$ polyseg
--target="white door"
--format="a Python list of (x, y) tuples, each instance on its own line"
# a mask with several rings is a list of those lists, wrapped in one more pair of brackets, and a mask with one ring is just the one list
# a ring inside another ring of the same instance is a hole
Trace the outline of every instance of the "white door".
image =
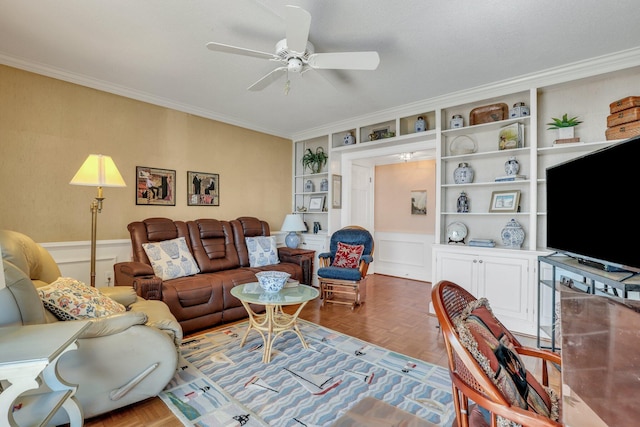
[(351, 217), (348, 225), (357, 225), (365, 228), (373, 233), (374, 229), (374, 209), (373, 186), (373, 177), (374, 171), (373, 167), (360, 165), (353, 163), (351, 170)]

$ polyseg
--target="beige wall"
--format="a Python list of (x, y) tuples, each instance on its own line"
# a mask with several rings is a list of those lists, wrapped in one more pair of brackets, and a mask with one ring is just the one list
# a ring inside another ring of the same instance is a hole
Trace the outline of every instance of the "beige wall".
[[(419, 161), (380, 166), (375, 167), (375, 232), (386, 232), (434, 234), (436, 213), (435, 208), (435, 182), (436, 164), (434, 160)], [(411, 194), (411, 190), (427, 190), (427, 215), (411, 215)]]
[[(69, 185), (69, 182), (89, 153), (111, 155), (127, 183), (127, 188), (104, 188), (104, 208), (98, 219), (98, 240), (128, 238), (127, 224), (132, 221), (158, 216), (184, 220), (200, 218), (233, 219), (239, 216), (256, 216), (269, 222), (272, 229), (277, 231), (291, 207), (292, 145), (291, 141), (50, 78), (0, 65), (0, 228), (20, 231), (40, 242), (90, 240), (91, 221), (89, 207), (96, 194), (96, 188)], [(176, 206), (139, 206), (135, 204), (135, 166), (144, 166), (176, 170)], [(187, 170), (220, 174), (220, 207), (186, 206)]]

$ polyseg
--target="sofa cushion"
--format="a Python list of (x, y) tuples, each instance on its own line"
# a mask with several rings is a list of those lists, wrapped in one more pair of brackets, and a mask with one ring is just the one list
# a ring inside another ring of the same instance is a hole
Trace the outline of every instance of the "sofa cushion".
[(364, 245), (351, 245), (340, 242), (338, 242), (337, 249), (332, 265), (332, 266), (336, 267), (347, 268), (358, 268), (359, 262), (361, 257), (364, 250)]
[(53, 313), (61, 320), (71, 320), (96, 318), (118, 313), (122, 313), (127, 310), (123, 305), (104, 295), (97, 289), (87, 285), (75, 279), (61, 277), (49, 285), (38, 288), (39, 295), (45, 307)]
[(255, 237), (245, 237), (249, 255), (250, 267), (260, 267), (268, 265), (278, 264), (279, 262), (275, 236), (257, 236)]
[(184, 237), (180, 237), (175, 239), (152, 243), (143, 243), (142, 246), (151, 263), (153, 269), (156, 276), (166, 280), (193, 275), (200, 271), (191, 253), (188, 248)]
[(458, 317), (454, 319), (454, 324), (464, 346), (468, 350), (510, 403), (523, 409), (527, 409), (536, 413), (557, 421), (559, 417), (559, 404), (557, 395), (549, 388), (542, 386), (530, 372), (528, 372), (513, 343), (493, 314), (486, 298), (481, 298), (470, 303)]

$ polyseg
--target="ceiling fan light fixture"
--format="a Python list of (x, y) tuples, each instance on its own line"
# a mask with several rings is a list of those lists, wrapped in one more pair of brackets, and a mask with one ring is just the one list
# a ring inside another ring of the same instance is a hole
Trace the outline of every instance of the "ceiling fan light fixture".
[(401, 153), (400, 155), (400, 159), (406, 162), (409, 160), (411, 160), (413, 156), (413, 152), (407, 152), (405, 153)]
[(302, 70), (304, 65), (302, 61), (298, 58), (290, 58), (287, 63), (288, 71), (291, 72), (300, 73)]

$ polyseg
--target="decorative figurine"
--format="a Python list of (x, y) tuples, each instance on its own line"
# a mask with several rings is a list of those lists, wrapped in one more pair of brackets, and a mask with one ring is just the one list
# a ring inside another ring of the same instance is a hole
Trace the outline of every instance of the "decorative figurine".
[(469, 211), (469, 199), (464, 191), (459, 194), (460, 195), (457, 200), (457, 213), (468, 213)]

